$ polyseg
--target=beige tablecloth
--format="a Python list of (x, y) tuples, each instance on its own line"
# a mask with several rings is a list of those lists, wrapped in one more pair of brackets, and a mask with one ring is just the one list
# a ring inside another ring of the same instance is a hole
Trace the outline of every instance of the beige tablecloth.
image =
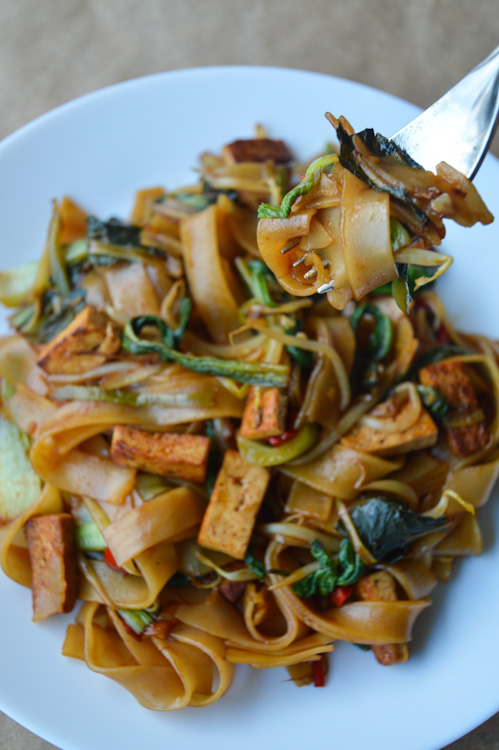
[[(221, 64), (275, 65), (314, 70), (356, 80), (390, 92), (425, 108), (472, 68), (499, 43), (499, 9), (497, 0), (246, 0), (39, 0), (3, 0), (0, 4), (0, 138), (40, 114), (74, 97), (119, 81), (151, 73), (187, 67)], [(48, 750), (52, 747), (0, 713), (0, 750)], [(499, 719), (499, 715), (449, 747), (453, 750), (499, 750)], [(496, 135), (492, 151), (499, 156), (499, 139)]]

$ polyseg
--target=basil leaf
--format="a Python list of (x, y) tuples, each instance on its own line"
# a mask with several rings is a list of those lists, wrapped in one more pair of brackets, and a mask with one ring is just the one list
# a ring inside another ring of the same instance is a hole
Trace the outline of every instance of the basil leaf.
[(291, 587), (293, 592), (301, 599), (306, 599), (316, 595), (318, 587), (317, 586), (317, 573), (314, 573), (297, 582)]
[(361, 559), (355, 552), (350, 540), (344, 539), (341, 543), (337, 561), (329, 555), (319, 540), (313, 540), (310, 551), (312, 555), (318, 562), (320, 566), (319, 570), (309, 575), (294, 584), (291, 588), (296, 595), (303, 599), (315, 596), (325, 597), (330, 595), (338, 585), (349, 585), (355, 583), (363, 573), (364, 565)]
[(416, 513), (402, 503), (391, 498), (379, 496), (370, 498), (359, 503), (350, 511), (350, 516), (360, 538), (363, 543), (378, 561), (384, 561), (393, 562), (402, 557), (411, 542), (423, 536), (447, 528), (450, 520), (444, 517), (436, 519)]
[(350, 585), (357, 582), (363, 573), (365, 566), (361, 558), (356, 553), (350, 540), (344, 539), (341, 543), (338, 558), (338, 562), (341, 572), (338, 577), (337, 586), (343, 586)]
[(251, 546), (247, 550), (244, 561), (248, 568), (256, 575), (259, 580), (264, 580), (267, 572), (264, 564), (261, 560), (257, 559), (253, 553)]

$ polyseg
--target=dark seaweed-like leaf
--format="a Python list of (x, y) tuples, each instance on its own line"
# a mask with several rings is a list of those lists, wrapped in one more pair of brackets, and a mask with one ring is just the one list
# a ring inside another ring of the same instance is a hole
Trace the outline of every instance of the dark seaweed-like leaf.
[(42, 304), (42, 315), (37, 329), (33, 331), (33, 338), (40, 342), (45, 343), (53, 339), (56, 335), (70, 324), (78, 313), (85, 307), (86, 301), (86, 291), (83, 289), (74, 289), (68, 294), (62, 297), (59, 292), (52, 290), (45, 293)]
[[(427, 224), (427, 218), (423, 211), (416, 206), (406, 189), (402, 185), (376, 184), (364, 171), (356, 158), (357, 151), (353, 141), (353, 137), (348, 134), (340, 122), (337, 128), (337, 136), (340, 142), (340, 153), (339, 157), (340, 163), (357, 177), (374, 189), (381, 190), (388, 193), (393, 198), (400, 201), (409, 208), (419, 222), (423, 224)], [(419, 165), (415, 162), (403, 151), (379, 134), (375, 134), (372, 129), (367, 129), (357, 134), (374, 155), (393, 163), (394, 161), (419, 168)]]
[(203, 195), (205, 199), (209, 205), (216, 203), (219, 195), (226, 195), (231, 201), (238, 202), (238, 195), (236, 190), (230, 189), (219, 189), (214, 187), (205, 180), (203, 183)]
[(131, 225), (126, 224), (115, 218), (111, 218), (107, 221), (102, 221), (93, 215), (87, 218), (87, 236), (91, 239), (97, 239), (108, 244), (132, 247), (140, 246), (140, 238), (142, 227)]
[(452, 345), (438, 346), (433, 348), (418, 358), (414, 363), (407, 374), (407, 378), (409, 378), (416, 374), (419, 370), (429, 365), (437, 363), (454, 356), (469, 354), (469, 352), (456, 345), (450, 344)]
[(410, 543), (419, 538), (428, 534), (445, 529), (449, 524), (447, 517), (433, 518), (416, 513), (406, 506), (394, 499), (380, 496), (367, 499), (357, 504), (350, 512), (350, 516), (360, 538), (363, 543), (378, 561), (393, 562), (403, 556)]
[(367, 128), (357, 134), (362, 141), (375, 156), (382, 157), (389, 157), (391, 161), (407, 165), (413, 168), (422, 169), (424, 168), (410, 156), (405, 150), (401, 148), (395, 143), (381, 134), (377, 133), (371, 128)]

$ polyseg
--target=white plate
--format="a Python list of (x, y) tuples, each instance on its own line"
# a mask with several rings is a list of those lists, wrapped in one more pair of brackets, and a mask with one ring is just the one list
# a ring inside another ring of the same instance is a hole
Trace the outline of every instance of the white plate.
[[(497, 678), (499, 670), (499, 596), (499, 546), (495, 539), (499, 508), (496, 501), (482, 511), (485, 550), (481, 558), (464, 561), (450, 585), (439, 587), (432, 606), (417, 621), (410, 663), (389, 669), (378, 666), (371, 654), (341, 643), (332, 657), (327, 689), (295, 688), (284, 669), (261, 671), (239, 668), (233, 689), (213, 707), (168, 714), (148, 712), (114, 682), (90, 672), (83, 664), (59, 655), (69, 617), (32, 625), (30, 593), (0, 575), (2, 662), (0, 672), (0, 708), (22, 724), (64, 750), (135, 750), (139, 747), (201, 747), (207, 750), (252, 750), (277, 746), (297, 750), (309, 745), (383, 750), (434, 750), (476, 727), (499, 709)], [(200, 151), (217, 148), (238, 137), (251, 137), (255, 123), (262, 122), (272, 136), (285, 138), (300, 157), (311, 158), (333, 134), (323, 115), (326, 110), (345, 115), (357, 130), (370, 126), (389, 136), (417, 114), (415, 106), (356, 83), (306, 72), (268, 68), (232, 67), (181, 71), (132, 81), (92, 94), (49, 113), (5, 140), (0, 146), (1, 265), (6, 268), (40, 256), (50, 214), (50, 199), (68, 193), (101, 217), (128, 215), (136, 188), (162, 184), (171, 189), (191, 179)], [(457, 261), (439, 287), (445, 301), (462, 328), (499, 336), (497, 279), (498, 275), (499, 225), (469, 229), (449, 226), (446, 245)], [(493, 213), (499, 214), (499, 162), (489, 157), (475, 181)]]

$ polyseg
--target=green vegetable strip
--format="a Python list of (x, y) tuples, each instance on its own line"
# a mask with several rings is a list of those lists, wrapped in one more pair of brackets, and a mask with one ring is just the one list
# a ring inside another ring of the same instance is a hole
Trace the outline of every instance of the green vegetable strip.
[(71, 288), (66, 271), (65, 264), (64, 253), (58, 239), (59, 234), (60, 222), (59, 208), (57, 203), (54, 203), (53, 215), (49, 226), (49, 230), (47, 240), (47, 247), (50, 269), (50, 274), (55, 285), (63, 295), (69, 293)]
[[(289, 378), (289, 367), (282, 365), (275, 365), (264, 363), (251, 363), (240, 361), (224, 360), (212, 357), (198, 357), (180, 352), (175, 349), (175, 334), (160, 318), (153, 316), (140, 316), (129, 321), (123, 332), (122, 345), (125, 350), (135, 355), (140, 355), (154, 353), (158, 354), (164, 362), (174, 362), (185, 368), (198, 373), (227, 378), (248, 384), (282, 388), (287, 386)], [(160, 332), (161, 342), (153, 341), (139, 337), (141, 330), (147, 326), (155, 327)]]
[[(0, 514), (4, 520), (12, 518), (25, 510), (36, 501), (41, 491), (41, 480), (32, 468), (29, 459), (30, 440), (28, 435), (7, 419), (0, 415)], [(2, 398), (6, 400), (6, 387), (2, 385)]]
[(406, 247), (411, 241), (411, 236), (404, 226), (396, 219), (390, 217), (390, 233), (392, 249), (394, 253), (403, 247)]
[(136, 634), (141, 635), (147, 626), (155, 619), (148, 611), (144, 610), (116, 609), (117, 612), (121, 618)]
[(66, 246), (65, 251), (65, 259), (67, 264), (76, 264), (81, 263), (88, 258), (89, 244), (87, 239), (79, 239)]
[(299, 196), (308, 194), (312, 187), (318, 183), (320, 179), (322, 171), (327, 167), (338, 161), (338, 155), (326, 155), (315, 160), (308, 168), (304, 178), (301, 182), (285, 195), (279, 208), (265, 203), (260, 204), (258, 211), (258, 218), (287, 218), (291, 211), (292, 205)]
[(87, 386), (69, 385), (54, 389), (53, 398), (57, 400), (94, 401), (113, 403), (136, 407), (144, 407), (155, 405), (170, 406), (174, 407), (211, 406), (213, 402), (212, 394), (206, 392), (185, 394), (179, 393), (143, 393), (114, 389), (107, 390), (96, 386)]
[[(311, 370), (313, 367), (315, 362), (315, 358), (312, 352), (290, 345), (286, 345), (286, 350), (296, 362), (302, 370)], [(294, 335), (301, 329), (302, 325), (298, 322), (294, 327), (283, 331), (287, 335)]]
[(86, 551), (104, 551), (108, 546), (99, 528), (95, 522), (91, 521), (75, 527), (75, 538), (78, 549)]
[(306, 453), (317, 443), (318, 437), (318, 431), (316, 425), (312, 424), (304, 424), (292, 439), (279, 446), (273, 447), (263, 442), (242, 437), (239, 435), (237, 439), (238, 450), (245, 459), (251, 463), (263, 466), (274, 466), (286, 463)]
[(412, 298), (409, 289), (407, 278), (401, 275), (396, 279), (391, 282), (390, 289), (392, 295), (400, 310), (406, 314), (408, 313), (410, 303)]
[(424, 407), (430, 412), (431, 416), (438, 420), (442, 419), (448, 411), (448, 403), (444, 396), (437, 390), (430, 386), (416, 385), (417, 389)]
[(126, 245), (115, 245), (103, 242), (99, 240), (92, 240), (89, 246), (88, 253), (88, 261), (95, 265), (112, 265), (120, 260), (130, 262), (137, 262), (146, 263), (151, 262), (151, 258), (164, 257), (164, 253), (156, 248), (145, 248)]
[(253, 259), (248, 262), (248, 267), (251, 273), (253, 282), (253, 290), (256, 297), (261, 303), (269, 307), (275, 307), (276, 304), (271, 297), (268, 287), (268, 279), (270, 272), (269, 270), (263, 261), (257, 259)]
[(355, 332), (357, 332), (358, 326), (362, 317), (367, 314), (372, 316), (375, 322), (373, 330), (369, 338), (368, 353), (371, 360), (377, 362), (381, 362), (388, 354), (392, 346), (393, 340), (393, 331), (390, 319), (377, 308), (373, 305), (367, 304), (357, 308), (350, 318), (350, 322)]
[(275, 307), (277, 306), (270, 294), (268, 287), (268, 279), (271, 272), (262, 260), (253, 259), (246, 264), (241, 258), (236, 258), (235, 264), (249, 289), (251, 293), (260, 303), (269, 307)]
[(7, 307), (15, 307), (25, 302), (26, 299), (30, 297), (38, 272), (40, 262), (36, 261), (29, 264), (8, 271), (0, 272), (0, 302)]
[(421, 369), (431, 364), (439, 362), (448, 358), (471, 353), (456, 345), (447, 345), (433, 348), (417, 359), (408, 372), (406, 377), (410, 377), (414, 375)]
[(185, 333), (190, 317), (192, 309), (192, 303), (190, 298), (186, 297), (181, 299), (179, 306), (179, 324), (177, 328), (173, 333), (174, 340), (177, 345), (181, 342)]

